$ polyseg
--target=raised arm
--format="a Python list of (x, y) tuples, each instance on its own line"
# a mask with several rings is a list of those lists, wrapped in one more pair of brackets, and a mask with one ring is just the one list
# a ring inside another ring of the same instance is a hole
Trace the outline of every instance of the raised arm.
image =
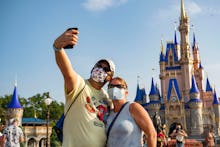
[(77, 34), (80, 33), (76, 30), (68, 30), (70, 31), (66, 31), (62, 34), (55, 40), (53, 45), (55, 49), (55, 54), (56, 62), (60, 70), (61, 71), (64, 78), (65, 87), (68, 93), (75, 88), (76, 83), (76, 79), (77, 75), (73, 68), (69, 59), (64, 49), (63, 48), (68, 45), (72, 45), (74, 46), (77, 44), (78, 38)]
[(147, 112), (140, 104), (136, 103), (132, 103), (130, 106), (130, 112), (132, 116), (136, 122), (139, 127), (143, 130), (146, 136), (147, 140), (147, 146), (150, 147), (156, 147), (157, 138), (157, 134), (151, 119)]

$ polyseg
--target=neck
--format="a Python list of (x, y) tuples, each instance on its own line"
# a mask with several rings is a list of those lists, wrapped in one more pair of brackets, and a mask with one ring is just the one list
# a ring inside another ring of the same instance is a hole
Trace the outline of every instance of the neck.
[(91, 78), (89, 79), (88, 80), (93, 87), (98, 90), (99, 90), (103, 87), (105, 83), (99, 83), (95, 81)]
[(121, 99), (123, 100), (113, 100), (114, 108), (114, 112), (119, 112), (119, 111), (123, 105), (124, 104), (126, 103), (126, 99)]

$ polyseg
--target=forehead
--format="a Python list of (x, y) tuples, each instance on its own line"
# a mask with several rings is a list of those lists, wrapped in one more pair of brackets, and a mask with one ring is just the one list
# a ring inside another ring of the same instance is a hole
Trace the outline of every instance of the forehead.
[(123, 83), (118, 79), (113, 79), (109, 82), (112, 83)]

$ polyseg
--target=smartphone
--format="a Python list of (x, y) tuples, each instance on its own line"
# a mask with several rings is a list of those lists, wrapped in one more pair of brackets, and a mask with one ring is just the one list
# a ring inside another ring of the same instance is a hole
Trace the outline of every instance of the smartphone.
[[(65, 49), (72, 49), (73, 47), (73, 45), (68, 45), (63, 48)], [(78, 28), (76, 27), (73, 28), (69, 28), (65, 31), (73, 30), (71, 29), (78, 30)]]

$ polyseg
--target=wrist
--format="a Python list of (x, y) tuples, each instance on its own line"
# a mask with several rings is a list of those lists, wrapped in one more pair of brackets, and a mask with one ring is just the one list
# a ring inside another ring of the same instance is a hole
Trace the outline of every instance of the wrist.
[(64, 48), (59, 48), (55, 47), (54, 43), (53, 46), (54, 51), (60, 51)]

